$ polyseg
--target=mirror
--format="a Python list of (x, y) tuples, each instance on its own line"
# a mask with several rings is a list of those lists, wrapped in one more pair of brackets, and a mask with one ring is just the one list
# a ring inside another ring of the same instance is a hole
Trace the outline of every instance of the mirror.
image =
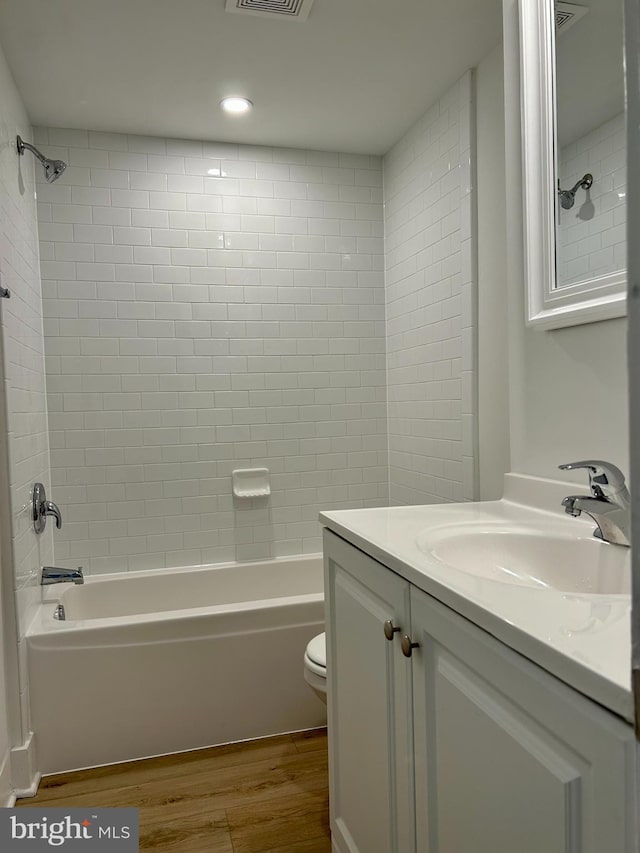
[(626, 144), (623, 55), (623, 0), (585, 0), (579, 4), (548, 0), (520, 0), (521, 76), (525, 245), (527, 264), (527, 323), (542, 328), (557, 328), (626, 314)]
[(589, 6), (559, 2), (555, 3), (556, 23), (555, 53), (556, 67), (556, 114), (557, 166), (559, 186), (556, 227), (556, 288), (564, 288), (598, 277), (624, 278), (626, 269), (626, 153), (623, 60), (623, 9), (621, 0), (588, 0)]

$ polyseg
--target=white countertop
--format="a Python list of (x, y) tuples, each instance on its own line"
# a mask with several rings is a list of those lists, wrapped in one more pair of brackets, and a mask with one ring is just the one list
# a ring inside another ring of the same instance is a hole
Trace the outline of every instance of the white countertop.
[(567, 535), (589, 535), (594, 526), (592, 519), (567, 517), (559, 506), (563, 496), (585, 491), (570, 484), (508, 474), (505, 479), (505, 496), (501, 501), (349, 510), (321, 513), (321, 523), (352, 544), (576, 689), (631, 722), (633, 718), (633, 700), (631, 690), (631, 595), (602, 595), (560, 592), (550, 588), (537, 588), (501, 582), (447, 567), (420, 549), (417, 542), (425, 529), (464, 522), (504, 523), (567, 526)]

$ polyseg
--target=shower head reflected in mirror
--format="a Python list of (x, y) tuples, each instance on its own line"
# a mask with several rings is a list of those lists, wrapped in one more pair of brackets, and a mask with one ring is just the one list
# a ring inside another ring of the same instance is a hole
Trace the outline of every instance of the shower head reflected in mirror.
[(561, 207), (566, 210), (571, 209), (575, 203), (575, 195), (578, 189), (581, 188), (585, 190), (589, 190), (593, 183), (593, 177), (590, 173), (586, 173), (570, 190), (562, 190), (558, 180), (558, 194)]
[(47, 158), (34, 146), (29, 143), (23, 141), (18, 134), (16, 142), (19, 155), (24, 155), (25, 150), (30, 150), (43, 166), (45, 178), (48, 183), (53, 183), (61, 176), (67, 167), (67, 164), (61, 160)]

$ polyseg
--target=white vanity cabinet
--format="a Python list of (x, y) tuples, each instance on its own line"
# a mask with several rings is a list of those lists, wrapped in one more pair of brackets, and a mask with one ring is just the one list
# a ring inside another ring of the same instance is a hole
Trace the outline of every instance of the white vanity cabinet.
[[(634, 740), (631, 726), (569, 687), (327, 529), (324, 533), (327, 615), (331, 816), (333, 853), (606, 853), (633, 853), (634, 847)], [(417, 644), (410, 656), (406, 657), (401, 644), (405, 635)]]
[(384, 631), (385, 622), (404, 631), (408, 629), (410, 588), (405, 581), (329, 532), (325, 530), (325, 599), (327, 603), (327, 661), (329, 698), (331, 822), (334, 849), (340, 853), (409, 853), (415, 849), (414, 789), (411, 668), (402, 654), (397, 632), (387, 641)]

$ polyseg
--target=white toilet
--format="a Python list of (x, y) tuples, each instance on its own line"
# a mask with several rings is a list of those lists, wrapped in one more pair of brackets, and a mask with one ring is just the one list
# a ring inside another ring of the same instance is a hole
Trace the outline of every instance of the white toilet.
[(326, 704), (327, 698), (326, 676), (327, 672), (326, 665), (326, 635), (323, 633), (314, 637), (307, 645), (304, 657), (304, 676), (306, 681), (312, 688), (318, 697)]

